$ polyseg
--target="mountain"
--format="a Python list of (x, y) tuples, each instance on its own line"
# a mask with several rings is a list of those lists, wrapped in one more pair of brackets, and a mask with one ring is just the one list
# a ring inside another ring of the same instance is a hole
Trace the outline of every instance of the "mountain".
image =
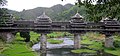
[(43, 7), (39, 7), (32, 9), (28, 10), (24, 10), (20, 12), (9, 10), (9, 13), (13, 14), (16, 18), (16, 19), (20, 19), (20, 17), (23, 19), (30, 20), (34, 20), (44, 12), (54, 21), (66, 21), (70, 20), (71, 16), (75, 15), (76, 12), (79, 12), (82, 16), (86, 17), (86, 11), (84, 10), (86, 10), (85, 6), (80, 6), (80, 7), (70, 4), (63, 5), (59, 4), (55, 5), (49, 8)]
[(20, 12), (15, 11), (11, 10), (9, 10), (9, 13), (13, 14), (18, 20), (20, 17), (24, 19), (30, 20), (34, 20), (35, 19), (39, 16), (44, 12), (53, 20), (55, 21), (58, 19), (54, 16), (58, 16), (58, 14), (63, 12), (64, 11), (68, 10), (75, 5), (69, 4), (64, 5), (58, 4), (56, 5), (55, 5), (49, 8), (45, 7), (38, 7), (33, 9), (25, 10), (24, 10)]
[(68, 3), (69, 4), (65, 4), (64, 7), (67, 9), (71, 8), (73, 5)]
[[(58, 16), (56, 16), (56, 17), (59, 22), (60, 20), (63, 21), (67, 21), (71, 19), (71, 16), (75, 15), (77, 12), (82, 16), (84, 17), (84, 20), (86, 20), (87, 15), (86, 10), (88, 9), (84, 6), (79, 6), (81, 7), (76, 6), (72, 6), (70, 9), (66, 10), (61, 13), (60, 12)], [(62, 18), (61, 19), (61, 17), (62, 17)]]

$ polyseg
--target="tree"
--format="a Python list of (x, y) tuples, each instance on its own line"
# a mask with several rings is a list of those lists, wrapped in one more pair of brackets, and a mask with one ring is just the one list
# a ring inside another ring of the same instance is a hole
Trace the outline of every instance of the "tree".
[[(100, 0), (96, 1), (96, 4), (95, 5), (91, 4), (93, 2), (89, 3), (86, 3), (86, 7), (90, 9), (89, 10), (88, 13), (92, 15), (90, 16), (95, 15), (92, 17), (96, 17), (94, 18), (99, 20), (103, 17), (107, 17), (112, 16), (110, 17), (119, 19), (120, 17), (119, 13), (120, 15), (119, 11), (120, 13), (120, 7), (119, 9), (120, 4), (119, 3), (120, 1), (118, 0)], [(89, 11), (93, 12), (93, 14), (91, 13), (89, 13)]]
[[(75, 3), (80, 6), (83, 5), (87, 8), (89, 9), (85, 11), (87, 12), (87, 18), (91, 21), (95, 21), (93, 22), (99, 21), (103, 18), (101, 17), (105, 17), (112, 16), (110, 17), (119, 19), (120, 17), (120, 0), (83, 0), (85, 1), (81, 0), (76, 0), (79, 2)], [(95, 3), (97, 4), (94, 4)]]
[(5, 13), (7, 12), (5, 12), (6, 10), (7, 9), (3, 9), (2, 6), (6, 5), (7, 1), (5, 0), (0, 0), (0, 16)]
[(23, 41), (28, 42), (30, 41), (30, 35), (29, 34), (31, 33), (27, 32), (20, 32), (20, 36), (26, 39)]
[(6, 5), (7, 1), (5, 0), (0, 0), (0, 7)]
[(11, 18), (11, 15), (5, 15), (9, 13), (7, 11), (9, 10), (6, 8), (2, 8), (5, 4), (6, 6), (7, 1), (5, 0), (0, 0), (0, 27), (2, 23), (3, 24), (7, 24), (6, 23), (10, 18), (11, 20), (10, 16)]
[[(119, 9), (120, 5), (120, 0), (97, 0), (99, 1), (95, 0), (87, 0), (83, 2), (79, 1), (79, 5), (84, 5), (89, 9), (88, 12), (87, 10), (88, 16), (89, 14), (88, 19), (90, 15), (90, 17), (91, 19), (89, 20), (94, 21), (99, 21), (103, 18), (101, 17), (105, 17), (112, 16), (110, 17), (115, 18), (119, 19), (120, 17), (119, 13), (120, 15), (120, 7)], [(95, 3), (96, 2), (96, 4), (92, 4)]]

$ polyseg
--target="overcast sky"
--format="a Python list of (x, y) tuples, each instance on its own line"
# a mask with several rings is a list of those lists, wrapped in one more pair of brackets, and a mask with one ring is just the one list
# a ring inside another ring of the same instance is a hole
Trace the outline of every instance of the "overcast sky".
[(65, 1), (57, 0), (6, 0), (8, 1), (7, 6), (4, 7), (8, 7), (6, 8), (14, 10), (18, 11), (22, 11), (24, 9), (32, 9), (38, 7), (50, 7), (57, 4), (61, 4), (64, 5), (68, 3), (75, 4), (76, 0), (63, 0)]

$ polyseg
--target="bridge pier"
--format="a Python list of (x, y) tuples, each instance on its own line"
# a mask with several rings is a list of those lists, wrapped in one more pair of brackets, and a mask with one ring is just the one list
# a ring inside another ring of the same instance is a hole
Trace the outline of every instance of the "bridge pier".
[(42, 32), (40, 39), (40, 49), (41, 53), (46, 53), (47, 43), (47, 39), (46, 34), (43, 34)]
[(80, 34), (74, 34), (74, 49), (79, 49), (81, 47), (80, 42), (81, 41)]
[(7, 42), (7, 43), (12, 42), (12, 41), (15, 37), (13, 36), (15, 35), (10, 32), (0, 32), (0, 38), (1, 38)]
[(104, 46), (108, 48), (114, 48), (113, 42), (114, 42), (113, 36), (106, 36)]

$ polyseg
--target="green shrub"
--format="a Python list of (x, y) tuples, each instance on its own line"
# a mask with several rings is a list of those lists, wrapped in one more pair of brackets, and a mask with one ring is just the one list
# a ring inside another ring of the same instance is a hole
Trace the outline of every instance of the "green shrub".
[(20, 32), (20, 36), (26, 39), (23, 41), (28, 42), (30, 41), (30, 35), (29, 34), (31, 33), (27, 32)]
[(30, 41), (30, 46), (32, 46), (40, 41), (40, 34), (37, 33), (32, 31), (30, 33), (31, 38)]
[(120, 51), (120, 48), (115, 48), (114, 50), (106, 48), (104, 49), (106, 53), (108, 53), (118, 56), (120, 56), (120, 52), (119, 54)]
[(114, 41), (114, 46), (116, 47), (120, 47), (120, 41), (116, 41), (118, 40)]

